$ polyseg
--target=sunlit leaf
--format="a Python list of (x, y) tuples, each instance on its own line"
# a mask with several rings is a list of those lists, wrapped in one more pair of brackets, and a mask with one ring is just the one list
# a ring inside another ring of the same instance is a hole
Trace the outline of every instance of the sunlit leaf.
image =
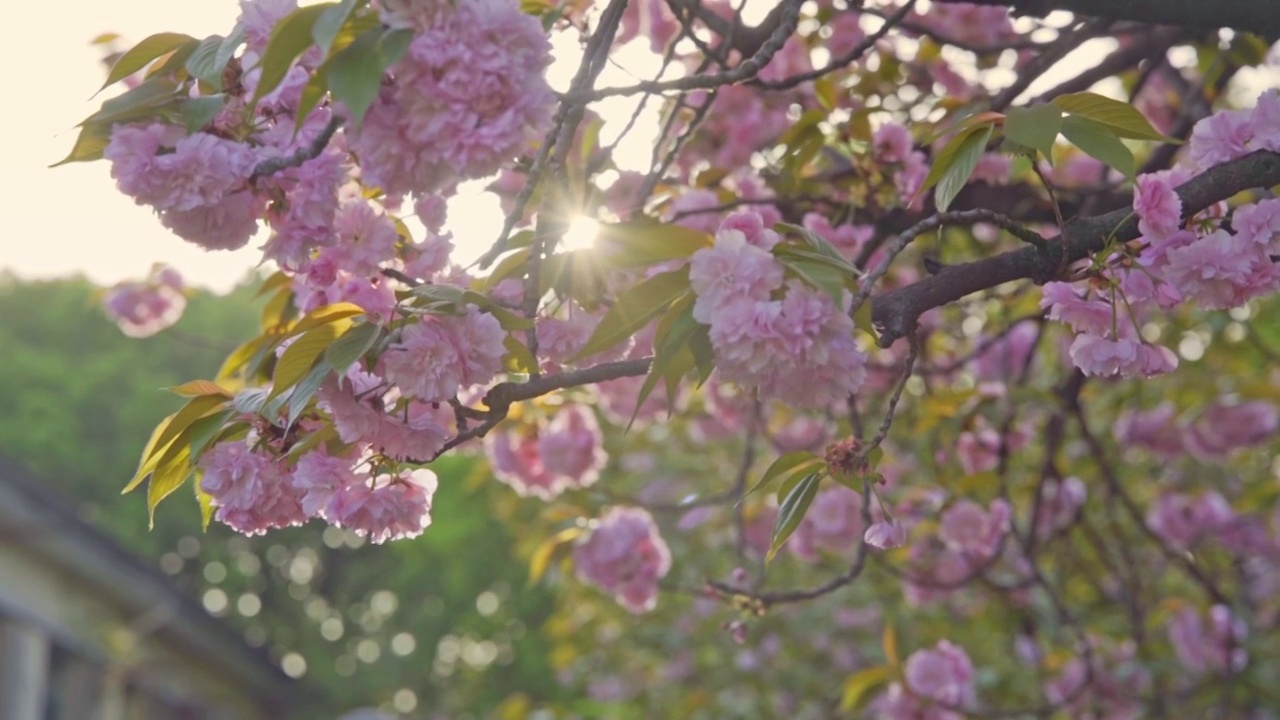
[(1132, 178), (1135, 172), (1135, 164), (1132, 152), (1116, 135), (1109, 127), (1080, 117), (1070, 116), (1062, 121), (1062, 134), (1071, 143), (1092, 157)]
[(570, 548), (575, 540), (582, 534), (583, 530), (578, 527), (571, 527), (561, 531), (539, 544), (535, 549), (530, 562), (529, 577), (529, 586), (534, 585), (541, 579), (555, 558)]
[(384, 71), (402, 57), (413, 34), (406, 29), (388, 30), (378, 27), (364, 32), (351, 45), (335, 55), (327, 71), (329, 89), (334, 98), (346, 104), (354, 128), (358, 131), (365, 114), (377, 96)]
[(823, 460), (813, 453), (805, 450), (799, 450), (786, 453), (778, 457), (768, 468), (760, 480), (747, 491), (748, 496), (758, 491), (766, 489), (775, 482), (788, 479), (793, 476), (814, 471), (823, 464)]
[(183, 397), (194, 397), (212, 395), (216, 395), (228, 398), (231, 397), (232, 393), (214, 382), (207, 380), (193, 380), (176, 386), (165, 388), (170, 392)]
[(73, 162), (86, 162), (101, 159), (104, 151), (110, 140), (112, 126), (107, 123), (90, 123), (83, 126), (71, 151), (64, 159), (50, 166), (54, 167)]
[(854, 673), (846, 679), (843, 685), (840, 707), (841, 711), (848, 712), (860, 709), (870, 697), (871, 692), (881, 686), (886, 684), (892, 679), (894, 670), (889, 666), (876, 666), (863, 669)]
[(335, 320), (310, 329), (301, 335), (285, 349), (276, 365), (273, 377), (273, 387), (269, 397), (274, 398), (292, 387), (309, 374), (316, 361), (322, 356), (347, 329), (350, 324), (342, 320)]
[(344, 373), (372, 347), (380, 335), (381, 327), (376, 324), (366, 322), (355, 326), (344, 334), (325, 351), (325, 359), (332, 368), (340, 374)]
[(571, 358), (570, 362), (607, 350), (629, 338), (664, 311), (667, 307), (689, 289), (688, 268), (684, 267), (655, 275), (621, 293), (599, 323), (583, 348)]
[(273, 91), (281, 83), (296, 59), (313, 44), (312, 29), (320, 15), (338, 4), (330, 2), (301, 7), (285, 16), (274, 28), (269, 38), (260, 64), (261, 74), (253, 98), (253, 103)]
[(1052, 102), (1057, 107), (1075, 117), (1092, 121), (1109, 128), (1116, 137), (1178, 143), (1180, 140), (1160, 134), (1139, 111), (1130, 104), (1089, 92), (1082, 92), (1055, 97)]
[(1005, 137), (1023, 146), (1033, 149), (1052, 162), (1052, 149), (1062, 123), (1062, 111), (1058, 106), (1051, 104), (1041, 104), (1028, 107), (1011, 108), (1007, 111), (1004, 126)]
[(197, 40), (187, 34), (166, 32), (152, 35), (144, 39), (132, 48), (121, 55), (109, 72), (106, 80), (100, 89), (104, 89), (144, 68), (147, 64), (189, 42)]
[(956, 149), (949, 166), (938, 181), (935, 193), (935, 204), (939, 210), (945, 212), (960, 191), (968, 181), (979, 161), (993, 132), (993, 126), (987, 125), (977, 128), (966, 136)]
[(766, 562), (770, 562), (776, 553), (793, 533), (803, 519), (816, 495), (822, 476), (820, 472), (811, 472), (798, 481), (786, 494), (779, 499), (779, 512), (773, 530)]
[(695, 251), (711, 246), (711, 237), (705, 233), (678, 225), (649, 222), (633, 222), (629, 223), (602, 225), (597, 242), (601, 252), (605, 254), (610, 265), (619, 268), (641, 268), (661, 262), (689, 258)]

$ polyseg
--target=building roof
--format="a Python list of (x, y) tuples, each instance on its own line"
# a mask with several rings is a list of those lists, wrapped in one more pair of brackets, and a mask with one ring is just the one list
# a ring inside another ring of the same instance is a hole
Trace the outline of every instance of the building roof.
[(172, 646), (192, 651), (190, 656), (213, 668), (267, 706), (284, 709), (299, 689), (270, 659), (265, 651), (248, 646), (231, 626), (207, 614), (195, 600), (178, 591), (167, 577), (120, 546), (116, 541), (77, 517), (70, 502), (56, 495), (23, 467), (0, 456), (0, 542), (11, 547), (16, 545), (87, 586), (98, 599), (120, 608), (129, 616), (153, 618), (151, 636)]

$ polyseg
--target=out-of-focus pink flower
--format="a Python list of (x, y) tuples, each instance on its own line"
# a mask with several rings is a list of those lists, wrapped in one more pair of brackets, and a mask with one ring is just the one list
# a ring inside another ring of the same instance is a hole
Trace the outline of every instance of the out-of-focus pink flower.
[(1171, 545), (1180, 549), (1187, 549), (1209, 536), (1226, 527), (1235, 520), (1235, 513), (1223, 496), (1215, 491), (1207, 491), (1196, 496), (1167, 492), (1158, 497), (1146, 517), (1147, 526)]
[(577, 575), (585, 582), (591, 583), (612, 594), (623, 607), (634, 613), (648, 612), (656, 606), (659, 580), (670, 570), (671, 558), (668, 548), (650, 514), (640, 508), (613, 507), (597, 520), (587, 537), (574, 548), (573, 557)]
[(949, 549), (976, 561), (982, 561), (994, 557), (1009, 526), (1011, 511), (1008, 502), (1000, 498), (993, 501), (987, 511), (975, 502), (966, 499), (955, 503), (942, 513), (939, 534)]
[(1247, 627), (1243, 621), (1234, 617), (1229, 607), (1220, 604), (1210, 607), (1207, 624), (1198, 609), (1190, 606), (1184, 607), (1173, 615), (1168, 624), (1168, 635), (1180, 664), (1193, 675), (1201, 675), (1208, 672), (1219, 673), (1226, 671), (1238, 672), (1244, 669), (1248, 661), (1248, 655), (1243, 645), (1247, 635)]
[(139, 282), (127, 282), (118, 284), (106, 292), (103, 301), (103, 306), (108, 316), (115, 321), (125, 335), (138, 338), (151, 336), (172, 325), (181, 317), (186, 305), (186, 298), (182, 291), (184, 286), (181, 275), (172, 268), (158, 264), (152, 270), (147, 280)]
[(1036, 525), (1036, 535), (1042, 540), (1067, 527), (1074, 521), (1087, 499), (1087, 488), (1078, 477), (1071, 476), (1061, 480), (1051, 479), (1045, 482), (1041, 490)]
[(864, 540), (871, 546), (881, 550), (899, 547), (905, 544), (907, 537), (907, 529), (903, 524), (890, 520), (873, 523), (864, 533)]
[(906, 161), (913, 147), (913, 141), (910, 133), (905, 126), (896, 123), (885, 123), (873, 133), (872, 144), (873, 157), (878, 161), (885, 163), (901, 163)]
[(486, 439), (485, 447), (495, 476), (522, 495), (532, 495), (548, 501), (566, 490), (587, 487), (595, 483), (608, 458), (603, 448), (603, 437), (594, 415), (589, 408), (581, 405), (566, 405), (558, 410), (552, 420), (531, 433), (518, 426), (505, 431), (492, 433)]
[(931, 649), (919, 650), (909, 656), (905, 665), (903, 682), (894, 682), (877, 701), (878, 716), (894, 720), (959, 720), (964, 717), (963, 711), (972, 708), (976, 702), (973, 665), (964, 650), (943, 639)]
[(1227, 457), (1235, 451), (1258, 445), (1275, 435), (1280, 426), (1280, 409), (1266, 401), (1254, 401), (1236, 404), (1217, 402), (1209, 406), (1193, 421), (1184, 428), (1182, 436), (1186, 449), (1201, 460), (1219, 460)]

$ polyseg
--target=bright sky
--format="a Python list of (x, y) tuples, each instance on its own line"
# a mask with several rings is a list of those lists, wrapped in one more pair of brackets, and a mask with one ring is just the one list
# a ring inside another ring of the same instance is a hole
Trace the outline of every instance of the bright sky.
[[(0, 247), (0, 269), (10, 269), (25, 277), (50, 277), (81, 273), (98, 282), (108, 284), (145, 275), (152, 262), (161, 261), (177, 267), (191, 283), (222, 290), (230, 286), (258, 261), (257, 240), (238, 252), (206, 252), (167, 233), (150, 212), (115, 190), (105, 162), (71, 164), (53, 169), (46, 167), (65, 156), (76, 138), (76, 123), (96, 110), (102, 98), (90, 99), (104, 77), (99, 48), (89, 46), (89, 40), (104, 32), (118, 32), (129, 44), (157, 31), (182, 31), (197, 37), (230, 31), (239, 10), (235, 0), (176, 2), (172, 0), (73, 0), (60, 3), (15, 2), (9, 8), (11, 31), (0, 45), (0, 67), (7, 68), (6, 111), (0, 118), (0, 129), (7, 140), (0, 206), (8, 223), (9, 240)], [(497, 235), (502, 217), (495, 198), (465, 185), (462, 194), (451, 203), (449, 227), (459, 247), (458, 258), (464, 262), (479, 255)], [(578, 61), (572, 37), (556, 44), (559, 60), (552, 70), (552, 84), (562, 90)], [(652, 127), (642, 127), (622, 148), (634, 148), (645, 161)], [(633, 79), (611, 64), (604, 73), (601, 85), (626, 84)], [(622, 56), (622, 64), (633, 68), (646, 66), (647, 50)], [(607, 117), (629, 113), (629, 102), (620, 98), (615, 106), (598, 108)], [(1077, 62), (1062, 62), (1063, 69), (1078, 68)], [(1045, 78), (1028, 92), (1033, 92), (1053, 78)], [(639, 158), (617, 158), (626, 166)]]

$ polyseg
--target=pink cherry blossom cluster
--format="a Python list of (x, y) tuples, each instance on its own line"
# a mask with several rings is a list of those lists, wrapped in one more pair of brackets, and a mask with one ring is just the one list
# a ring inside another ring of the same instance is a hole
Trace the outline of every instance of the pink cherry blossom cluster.
[(495, 476), (524, 496), (531, 495), (549, 501), (567, 490), (587, 487), (595, 483), (609, 458), (603, 448), (603, 436), (594, 414), (588, 407), (578, 404), (566, 404), (558, 409), (549, 421), (543, 420), (532, 426), (513, 423), (486, 436), (485, 449)]
[(623, 607), (634, 613), (648, 612), (656, 606), (659, 580), (669, 572), (671, 564), (670, 552), (651, 516), (643, 509), (627, 507), (613, 507), (593, 522), (589, 534), (573, 550), (573, 560), (578, 577), (612, 594)]
[(365, 181), (393, 195), (433, 193), (449, 189), (461, 180), (491, 176), (548, 122), (555, 98), (543, 74), (550, 61), (550, 46), (537, 19), (520, 11), (518, 4), (507, 0), (469, 0), (457, 3), (422, 3), (425, 12), (386, 13), (394, 25), (407, 25), (416, 31), (405, 58), (392, 69), (392, 83), (384, 86), (350, 145), (360, 159)]
[(118, 326), (125, 335), (137, 338), (148, 337), (174, 324), (181, 316), (185, 308), (184, 282), (181, 274), (171, 267), (155, 265), (146, 280), (120, 283), (107, 290), (103, 298), (103, 306), (106, 313)]
[(252, 435), (243, 440), (221, 442), (208, 449), (200, 458), (201, 490), (211, 496), (216, 519), (247, 535), (263, 534), (266, 530), (299, 525), (311, 518), (319, 518), (337, 527), (348, 529), (378, 544), (390, 539), (416, 537), (430, 524), (431, 499), (437, 485), (434, 473), (425, 469), (387, 473), (374, 473), (375, 459), (328, 455), (323, 448), (303, 454), (292, 467)]
[[(1135, 377), (1168, 373), (1177, 367), (1177, 357), (1167, 348), (1144, 341), (1138, 332), (1141, 325), (1156, 310), (1168, 310), (1189, 299), (1208, 310), (1234, 308), (1253, 298), (1280, 291), (1280, 269), (1271, 259), (1280, 249), (1280, 200), (1265, 200), (1236, 208), (1229, 231), (1222, 223), (1221, 208), (1213, 208), (1191, 228), (1186, 228), (1182, 202), (1174, 188), (1191, 177), (1192, 170), (1184, 167), (1137, 177), (1133, 205), (1142, 235), (1129, 250), (1113, 254), (1105, 268), (1095, 274), (1094, 286), (1080, 293), (1069, 283), (1047, 283), (1040, 306), (1049, 310), (1049, 318), (1069, 325), (1077, 334), (1069, 349), (1071, 362), (1087, 375)], [(1280, 91), (1270, 90), (1262, 95), (1253, 109), (1220, 112), (1196, 124), (1187, 151), (1192, 165), (1204, 169), (1255, 151), (1280, 149)]]
[(856, 392), (866, 377), (865, 356), (854, 340), (852, 319), (829, 295), (797, 280), (786, 280), (783, 266), (769, 252), (779, 241), (777, 234), (765, 228), (758, 214), (748, 211), (728, 216), (717, 233), (714, 246), (694, 253), (690, 265), (690, 282), (696, 297), (693, 313), (695, 320), (710, 326), (710, 337), (721, 377), (766, 397), (802, 407), (825, 407)]
[(911, 654), (906, 661), (902, 681), (892, 683), (875, 703), (878, 716), (891, 720), (960, 720), (976, 707), (976, 693), (974, 682), (975, 670), (965, 650), (943, 639), (932, 648), (919, 650)]

